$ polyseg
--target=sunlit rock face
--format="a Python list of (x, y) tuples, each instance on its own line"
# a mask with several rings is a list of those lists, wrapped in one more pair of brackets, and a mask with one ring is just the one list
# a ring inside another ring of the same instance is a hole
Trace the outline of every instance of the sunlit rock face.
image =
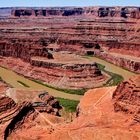
[[(62, 108), (57, 100), (52, 96), (51, 96), (47, 93), (43, 93), (38, 95), (40, 96), (36, 97), (36, 102), (30, 102), (22, 100), (22, 102), (20, 103), (14, 103), (16, 102), (12, 99), (6, 96), (0, 97), (0, 128), (1, 126), (0, 133), (0, 139), (4, 139), (6, 140), (13, 135), (15, 136), (15, 132), (19, 133), (19, 129), (21, 131), (25, 129), (33, 128), (34, 130), (38, 127), (39, 128), (40, 127), (43, 131), (43, 122), (45, 125), (44, 118), (47, 120), (47, 117), (46, 117), (48, 114), (48, 118), (53, 120), (56, 123), (64, 120), (56, 116), (60, 116), (59, 114), (59, 110)], [(47, 125), (46, 123), (46, 126), (49, 125), (51, 125), (51, 123), (49, 124), (49, 120)]]
[[(4, 27), (6, 26), (12, 28), (12, 29), (1, 30), (3, 34), (2, 39), (5, 36), (7, 47), (4, 48), (5, 52), (2, 49), (1, 53), (7, 55), (11, 54), (17, 56), (19, 56), (29, 61), (30, 59), (30, 55), (38, 55), (45, 56), (49, 58), (53, 57), (50, 53), (48, 54), (46, 47), (51, 50), (62, 51), (67, 51), (76, 52), (82, 54), (96, 55), (111, 62), (134, 72), (140, 72), (140, 60), (137, 58), (140, 57), (140, 41), (139, 37), (140, 31), (139, 27), (140, 19), (140, 7), (88, 7), (80, 8), (69, 7), (59, 8), (55, 8), (11, 8), (11, 13), (9, 13), (9, 17), (15, 18), (13, 19), (8, 19), (8, 22), (2, 21), (0, 26)], [(13, 30), (13, 26), (15, 27), (16, 25), (22, 27), (17, 31)], [(26, 47), (26, 51), (21, 49), (22, 45)], [(15, 37), (6, 35), (11, 34), (12, 31)], [(14, 50), (13, 45), (17, 47), (14, 48), (19, 51), (18, 52)], [(128, 56), (120, 56), (119, 54), (126, 55), (130, 55)], [(11, 49), (15, 53), (9, 53)], [(110, 53), (117, 53), (114, 55), (110, 55)], [(10, 9), (4, 11), (7, 13)], [(5, 43), (5, 41), (2, 41), (1, 44)], [(130, 56), (135, 57), (136, 58), (131, 58)], [(36, 53), (39, 52), (39, 54)]]
[(120, 84), (115, 91), (113, 95), (114, 105), (114, 110), (117, 112), (121, 111), (122, 112), (128, 113), (129, 114), (133, 114), (138, 120), (136, 121), (140, 121), (139, 119), (140, 109), (139, 107), (140, 103), (139, 97), (140, 91), (140, 76), (137, 76), (132, 78), (128, 81), (125, 81)]
[(37, 42), (39, 43), (37, 44), (34, 43), (36, 42), (22, 39), (11, 39), (13, 40), (9, 40), (5, 42), (1, 42), (0, 45), (1, 45), (0, 48), (0, 55), (3, 56), (9, 57), (9, 56), (13, 57), (20, 58), (28, 62), (30, 62), (32, 56), (41, 56), (45, 57), (49, 59), (53, 59), (53, 58), (52, 54), (48, 52), (48, 51), (45, 47), (41, 46), (41, 40)]
[[(86, 7), (82, 8), (66, 7), (64, 8), (12, 8), (9, 17), (2, 18), (0, 24), (0, 55), (3, 57), (9, 59), (2, 59), (0, 63), (4, 65), (5, 63), (11, 68), (22, 75), (41, 80), (51, 85), (63, 88), (79, 89), (84, 88), (93, 88), (98, 82), (100, 83), (107, 79), (106, 78), (97, 67), (96, 63), (85, 62), (81, 61), (79, 65), (72, 61), (65, 58), (69, 58), (69, 54), (64, 54), (61, 58), (61, 60), (67, 60), (68, 64), (58, 61), (54, 54), (57, 52), (59, 57), (62, 55), (58, 53), (65, 51), (69, 53), (81, 55), (94, 55), (131, 71), (139, 73), (140, 71), (140, 37), (139, 39), (140, 32), (139, 21), (140, 23), (139, 14), (139, 7)], [(4, 11), (8, 14), (10, 9)], [(15, 59), (19, 59), (20, 58), (19, 62)]]
[[(15, 105), (14, 101), (8, 97), (0, 98), (0, 108), (3, 104), (8, 105), (12, 101), (11, 107), (4, 112), (0, 113), (0, 118), (3, 122), (0, 122), (1, 129), (0, 130), (0, 137), (2, 140), (4, 136), (5, 139), (37, 139), (42, 140), (46, 139), (59, 140), (83, 139), (92, 140), (93, 138), (99, 140), (106, 140), (114, 138), (114, 140), (121, 139), (130, 140), (134, 140), (139, 138), (140, 132), (139, 104), (139, 92), (140, 94), (139, 86), (140, 82), (139, 80), (140, 76), (136, 76), (127, 81), (122, 82), (119, 86), (115, 87), (105, 87), (94, 89), (88, 90), (82, 98), (77, 108), (77, 117), (73, 121), (69, 123), (64, 121), (61, 117), (57, 117), (52, 112), (53, 116), (44, 111), (45, 108), (40, 106), (39, 102), (35, 102), (32, 107), (32, 103), (26, 102), (23, 103), (19, 106)], [(48, 104), (59, 108), (57, 101), (51, 96), (45, 93), (39, 95), (40, 102), (47, 103), (48, 101)], [(13, 115), (12, 112), (16, 112)]]

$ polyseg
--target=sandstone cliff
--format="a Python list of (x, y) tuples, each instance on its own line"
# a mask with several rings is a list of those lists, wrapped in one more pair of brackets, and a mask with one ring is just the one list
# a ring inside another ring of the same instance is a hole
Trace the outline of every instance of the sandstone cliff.
[(140, 113), (139, 103), (140, 99), (139, 101), (140, 87), (140, 76), (139, 76), (132, 78), (128, 81), (125, 81), (120, 84), (115, 91), (113, 95), (114, 105), (114, 109), (116, 112), (120, 111), (130, 114), (134, 115), (134, 119), (139, 122), (140, 116), (139, 112)]
[[(128, 140), (134, 140), (139, 139), (140, 133), (139, 128), (140, 130), (139, 106), (139, 95), (140, 91), (139, 88), (140, 80), (139, 82), (140, 77), (136, 76), (127, 81), (122, 82), (118, 87), (105, 87), (96, 89), (92, 89), (87, 92), (83, 97), (80, 102), (77, 108), (77, 117), (70, 123), (66, 123), (59, 118), (51, 115), (47, 115), (42, 113), (36, 113), (30, 103), (25, 103), (18, 109), (15, 108), (16, 112), (15, 114), (12, 113), (13, 110), (9, 109), (4, 113), (0, 114), (0, 119), (3, 115), (7, 117), (2, 118), (3, 123), (0, 124), (1, 127), (0, 132), (1, 139), (4, 135), (6, 139), (37, 139), (42, 140), (49, 139), (60, 140), (82, 139), (91, 140), (95, 139), (100, 140), (111, 140), (112, 138), (115, 140), (119, 140), (123, 139)], [(45, 102), (52, 97), (47, 94), (40, 94), (39, 98)], [(9, 98), (4, 98), (8, 100), (7, 105), (12, 100)], [(1, 99), (1, 104), (3, 101), (1, 97)], [(6, 120), (6, 123), (3, 121)], [(26, 107), (26, 111), (24, 110)], [(10, 118), (7, 116), (11, 116)]]
[[(48, 50), (59, 51), (68, 51), (81, 54), (95, 54), (95, 51), (98, 50), (105, 53), (110, 57), (110, 61), (115, 64), (124, 63), (123, 67), (135, 72), (139, 72), (139, 62), (136, 58), (135, 60), (129, 59), (123, 59), (119, 56), (120, 54), (138, 57), (140, 57), (140, 41), (139, 37), (140, 33), (139, 24), (139, 7), (92, 7), (80, 8), (68, 7), (66, 8), (35, 8), (23, 8), (13, 9), (12, 16), (17, 10), (19, 16), (9, 17), (1, 20), (0, 25), (0, 35), (1, 39), (0, 44), (0, 55), (7, 56), (19, 57), (29, 62), (32, 56), (41, 56), (50, 58), (54, 58), (53, 57)], [(113, 55), (109, 55), (108, 52), (114, 53), (118, 53), (117, 61)], [(100, 55), (102, 58), (107, 60), (109, 59), (103, 55)], [(32, 18), (27, 18), (26, 14)], [(38, 15), (36, 17), (35, 11)], [(18, 18), (20, 16), (23, 18)], [(41, 15), (44, 13), (44, 16)], [(122, 66), (122, 64), (118, 65)]]
[[(30, 103), (31, 102), (23, 102), (18, 104), (14, 102), (15, 101), (10, 98), (5, 96), (6, 97), (0, 97), (0, 128), (1, 126), (0, 133), (0, 139), (2, 139), (7, 140), (10, 135), (19, 130), (31, 128), (33, 126), (38, 125), (39, 127), (39, 123), (43, 123), (41, 116), (46, 113), (58, 116), (59, 115), (59, 111), (61, 108), (58, 101), (52, 96), (51, 96), (46, 93), (43, 94), (40, 94), (39, 97), (40, 98), (45, 101), (43, 101)], [(47, 124), (48, 123), (50, 125), (48, 120)], [(32, 122), (32, 126), (31, 124)], [(43, 127), (42, 125), (41, 127)], [(52, 117), (53, 119), (53, 116)], [(55, 119), (55, 116), (54, 117)]]
[(40, 46), (40, 42), (38, 40), (38, 45), (33, 43), (36, 43), (34, 42), (29, 40), (11, 39), (13, 40), (9, 40), (9, 42), (1, 42), (0, 45), (0, 55), (9, 57), (10, 56), (23, 59), (24, 60), (28, 62), (30, 62), (32, 56), (41, 56), (49, 58), (47, 59), (52, 59), (53, 57), (51, 53), (49, 53), (47, 49), (41, 45)]

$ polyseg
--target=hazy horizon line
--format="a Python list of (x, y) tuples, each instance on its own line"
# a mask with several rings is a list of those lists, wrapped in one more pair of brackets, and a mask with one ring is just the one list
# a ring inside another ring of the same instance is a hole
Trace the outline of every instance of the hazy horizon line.
[(132, 5), (124, 5), (126, 6), (122, 5), (97, 5), (91, 6), (92, 5), (88, 6), (3, 6), (1, 7), (0, 5), (0, 8), (49, 8), (50, 7), (55, 8), (59, 7), (57, 8), (66, 7), (136, 7), (140, 8), (140, 6)]

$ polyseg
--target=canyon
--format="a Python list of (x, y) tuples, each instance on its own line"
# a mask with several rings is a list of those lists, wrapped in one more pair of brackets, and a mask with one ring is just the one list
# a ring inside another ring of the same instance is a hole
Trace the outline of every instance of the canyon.
[[(81, 100), (77, 108), (76, 118), (72, 122), (66, 123), (63, 118), (58, 116), (58, 112), (54, 114), (54, 111), (61, 109), (59, 102), (47, 93), (37, 94), (35, 99), (30, 101), (25, 101), (17, 103), (12, 99), (3, 94), (0, 95), (0, 109), (1, 107), (0, 116), (0, 138), (5, 140), (22, 139), (37, 139), (41, 140), (48, 139), (62, 140), (81, 139), (85, 139), (89, 140), (93, 139), (107, 140), (112, 138), (115, 140), (119, 139), (132, 140), (139, 139), (140, 135), (139, 128), (140, 128), (139, 121), (140, 123), (139, 112), (139, 107), (140, 81), (140, 76), (135, 76), (127, 81), (123, 81), (120, 85), (112, 87), (106, 87), (94, 89), (87, 91)], [(29, 98), (32, 99), (32, 97)]]
[[(31, 57), (37, 56), (46, 57), (49, 59), (53, 59), (53, 54), (51, 54), (51, 51), (66, 51), (79, 54), (86, 55), (94, 55), (131, 71), (138, 73), (140, 72), (140, 53), (139, 55), (140, 47), (139, 41), (140, 39), (139, 26), (140, 12), (139, 7), (90, 7), (80, 8), (69, 7), (65, 8), (15, 8), (11, 8), (10, 11), (6, 17), (1, 19), (0, 26), (1, 37), (0, 48), (0, 55), (5, 56), (9, 56), (21, 58), (23, 61), (31, 62)], [(39, 63), (37, 60), (37, 62), (33, 61), (33, 63)]]
[(75, 140), (77, 139), (90, 140), (140, 140), (140, 101), (139, 97), (140, 91), (140, 7), (129, 6), (123, 7), (118, 6), (114, 7), (97, 6), (95, 7), (36, 7), (0, 8), (0, 139), (9, 140), (43, 140), (47, 139), (56, 140)]

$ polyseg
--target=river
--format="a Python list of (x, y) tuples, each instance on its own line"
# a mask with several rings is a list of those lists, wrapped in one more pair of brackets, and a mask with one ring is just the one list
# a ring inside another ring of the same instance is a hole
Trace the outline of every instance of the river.
[[(42, 85), (32, 81), (33, 80), (30, 80), (22, 76), (21, 76), (14, 72), (10, 70), (0, 67), (0, 77), (7, 83), (13, 87), (17, 89), (32, 90), (40, 90), (49, 92), (49, 94), (53, 95), (53, 96), (67, 99), (76, 100), (80, 100), (82, 96), (73, 94), (70, 94), (56, 90)], [(29, 86), (29, 88), (24, 86), (18, 82), (16, 81), (20, 81), (24, 83)]]
[[(0, 67), (0, 77), (7, 83), (13, 87), (17, 89), (34, 90), (45, 90), (49, 92), (49, 94), (54, 95), (52, 96), (58, 97), (74, 100), (80, 100), (82, 96), (78, 95), (70, 94), (60, 91), (47, 87), (32, 81), (33, 80), (30, 80), (22, 76), (21, 76), (14, 72), (10, 70), (6, 69), (2, 67)], [(123, 76), (125, 80), (126, 80), (135, 75), (136, 75), (135, 73), (128, 71), (115, 65), (101, 59), (94, 57), (90, 57), (86, 58), (96, 62), (101, 64), (104, 65), (105, 65), (105, 70), (118, 74)], [(22, 81), (20, 82), (24, 83), (30, 87), (28, 88), (19, 83), (18, 81)]]
[(127, 80), (131, 77), (137, 75), (135, 73), (131, 72), (120, 67), (110, 63), (102, 59), (95, 57), (88, 57), (86, 58), (96, 62), (105, 66), (105, 70), (110, 72), (118, 74), (122, 76), (123, 76), (124, 80)]

